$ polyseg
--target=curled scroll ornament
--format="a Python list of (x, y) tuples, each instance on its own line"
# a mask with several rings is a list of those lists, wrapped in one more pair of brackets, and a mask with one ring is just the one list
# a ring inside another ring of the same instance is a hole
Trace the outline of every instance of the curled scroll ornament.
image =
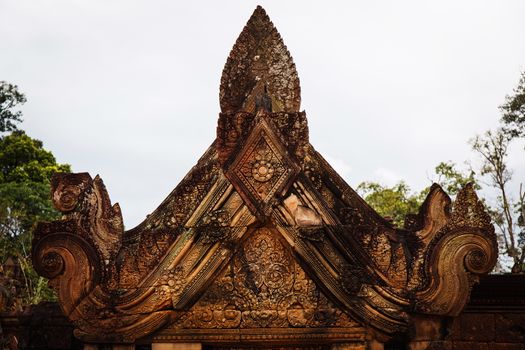
[(60, 302), (61, 307), (66, 315), (70, 315), (74, 309), (89, 293), (98, 282), (100, 278), (98, 255), (89, 243), (79, 236), (68, 232), (59, 232), (47, 235), (37, 241), (33, 248), (33, 263), (36, 271), (40, 275), (50, 279), (50, 284), (57, 292)]
[(479, 230), (463, 230), (459, 229), (448, 233), (437, 242), (429, 258), (430, 273), (432, 277), (428, 286), (416, 296), (419, 303), (415, 306), (418, 311), (430, 314), (456, 316), (461, 312), (469, 297), (472, 285), (477, 281), (478, 275), (488, 273), (496, 263), (497, 257), (497, 250), (492, 237)]

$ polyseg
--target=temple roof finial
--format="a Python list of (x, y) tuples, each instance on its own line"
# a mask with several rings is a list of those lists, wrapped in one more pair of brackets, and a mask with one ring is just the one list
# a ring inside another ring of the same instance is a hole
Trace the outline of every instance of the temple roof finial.
[(237, 40), (230, 54), (223, 70), (220, 89), (220, 105), (223, 113), (232, 113), (243, 111), (255, 113), (257, 99), (265, 93), (265, 88), (271, 100), (273, 111), (297, 112), (300, 108), (300, 87), (298, 75), (292, 58), (280, 35), (263, 8), (258, 5)]

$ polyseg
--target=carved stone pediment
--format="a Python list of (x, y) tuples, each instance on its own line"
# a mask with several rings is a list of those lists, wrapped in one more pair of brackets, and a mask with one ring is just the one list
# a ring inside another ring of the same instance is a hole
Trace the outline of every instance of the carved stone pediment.
[(280, 234), (267, 228), (258, 228), (248, 233), (246, 238), (237, 248), (232, 259), (228, 263), (199, 300), (190, 310), (179, 314), (177, 319), (169, 328), (180, 329), (239, 328), (274, 328), (293, 327), (297, 328), (314, 327), (355, 327), (359, 325), (350, 319), (346, 314), (334, 306), (295, 260), (290, 249), (279, 238)]
[(293, 329), (295, 338), (299, 339), (320, 330), (338, 340), (363, 340), (366, 334), (366, 329), (330, 301), (294, 258), (291, 249), (275, 229), (262, 227), (250, 229), (235, 250), (232, 258), (198, 300), (188, 311), (180, 311), (174, 318), (173, 323), (154, 335), (153, 339), (188, 341), (200, 340), (193, 333), (198, 329), (200, 337), (211, 338), (215, 337), (225, 330), (238, 330), (238, 333), (222, 333), (221, 338), (222, 342), (238, 342), (243, 337), (253, 337), (255, 341), (260, 340), (257, 335), (263, 328), (268, 341), (284, 340), (283, 329)]
[(258, 7), (237, 40), (224, 69), (220, 90), (221, 108), (215, 141), (181, 182), (156, 210), (135, 228), (125, 232), (118, 204), (112, 205), (101, 179), (87, 174), (56, 174), (52, 184), (53, 203), (64, 215), (62, 220), (37, 225), (33, 242), (33, 263), (38, 273), (50, 279), (65, 315), (74, 323), (76, 336), (87, 342), (133, 342), (140, 338), (169, 339), (173, 341), (248, 342), (272, 339), (280, 342), (303, 343), (310, 341), (362, 341), (371, 335), (384, 339), (408, 331), (413, 315), (455, 316), (462, 310), (479, 275), (486, 273), (494, 266), (497, 254), (495, 235), (489, 218), (471, 186), (467, 185), (458, 195), (454, 204), (438, 185), (433, 186), (418, 215), (411, 217), (405, 228), (395, 227), (379, 215), (338, 175), (309, 142), (306, 113), (300, 111), (300, 87), (294, 64), (280, 36), (262, 8)]

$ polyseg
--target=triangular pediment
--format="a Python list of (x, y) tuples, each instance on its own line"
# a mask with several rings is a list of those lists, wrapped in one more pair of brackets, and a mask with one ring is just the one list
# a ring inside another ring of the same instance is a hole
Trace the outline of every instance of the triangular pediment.
[(216, 140), (161, 205), (137, 227), (125, 232), (119, 205), (112, 205), (100, 176), (92, 179), (87, 173), (55, 175), (52, 181), (52, 202), (64, 215), (60, 221), (39, 224), (35, 231), (32, 251), (35, 270), (48, 279), (57, 292), (63, 312), (75, 325), (75, 335), (86, 342), (129, 343), (144, 337), (183, 342), (240, 343), (276, 341), (280, 344), (305, 343), (310, 341), (361, 342), (372, 334), (386, 338), (409, 330), (412, 315), (456, 316), (466, 304), (473, 281), (493, 267), (498, 252), (491, 219), (469, 184), (460, 191), (454, 204), (438, 185), (433, 186), (418, 215), (409, 216), (405, 228), (396, 227), (377, 213), (342, 179), (309, 142), (306, 113), (300, 110), (300, 86), (294, 63), (281, 37), (262, 8), (258, 6), (237, 40), (224, 67), (220, 89), (220, 110)]
[[(173, 323), (155, 336), (161, 337), (176, 336), (180, 339), (191, 336), (197, 329), (202, 334), (216, 330), (238, 329), (241, 333), (250, 334), (261, 328), (270, 329), (267, 334), (278, 333), (280, 328), (311, 329), (323, 329), (323, 333), (335, 333), (339, 338), (365, 336), (364, 328), (334, 304), (308, 275), (293, 255), (292, 251), (279, 232), (272, 228), (262, 227), (249, 230), (234, 251), (230, 260), (215, 277), (200, 298), (186, 311), (178, 312)], [(224, 340), (232, 341), (239, 334), (235, 334), (228, 340), (226, 335)]]

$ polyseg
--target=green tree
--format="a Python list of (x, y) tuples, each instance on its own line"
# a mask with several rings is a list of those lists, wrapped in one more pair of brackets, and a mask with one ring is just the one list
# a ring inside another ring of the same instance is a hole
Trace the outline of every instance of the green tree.
[[(402, 181), (391, 187), (384, 186), (378, 183), (372, 182), (364, 182), (358, 185), (357, 190), (363, 197), (367, 203), (373, 207), (378, 213), (384, 217), (391, 219), (396, 226), (403, 226), (405, 218), (408, 214), (414, 214), (418, 212), (419, 208), (428, 194), (430, 186), (417, 193), (412, 192), (407, 184)], [(433, 182), (438, 183), (450, 196), (455, 196), (462, 187), (468, 183), (473, 182), (476, 189), (480, 188), (475, 178), (475, 173), (471, 170), (467, 173), (461, 172), (453, 162), (441, 162), (435, 168), (435, 174)]]
[[(525, 137), (525, 71), (523, 71), (517, 86), (514, 90), (512, 95), (507, 95), (504, 104), (500, 108), (502, 115), (502, 121), (504, 124), (503, 132), (510, 138)], [(517, 219), (516, 221), (518, 233), (517, 241), (522, 250), (521, 259), (521, 271), (525, 271), (524, 259), (525, 251), (525, 191), (523, 188), (523, 184), (520, 184), (518, 198), (514, 204), (514, 213), (517, 213)], [(499, 215), (498, 218), (504, 218), (504, 215)], [(519, 269), (518, 268), (515, 264), (515, 269)], [(510, 248), (512, 251), (512, 246)]]
[[(434, 168), (436, 177), (433, 180), (433, 182), (437, 183), (451, 196), (457, 195), (458, 191), (462, 188), (469, 183), (474, 183), (474, 189), (478, 190), (482, 188), (475, 177), (475, 172), (471, 169), (466, 172), (462, 172), (457, 169), (457, 165), (453, 162), (449, 161), (450, 162), (441, 162)], [(422, 191), (428, 194), (428, 188)]]
[(422, 202), (421, 196), (417, 194), (413, 194), (407, 184), (403, 182), (401, 182), (391, 187), (384, 186), (378, 183), (372, 182), (364, 182), (358, 185), (357, 190), (363, 197), (367, 203), (373, 207), (381, 216), (391, 220), (396, 226), (403, 226), (406, 214), (417, 213), (418, 209)]
[(14, 131), (18, 129), (16, 124), (22, 121), (22, 112), (14, 110), (19, 106), (27, 101), (24, 95), (18, 91), (18, 87), (16, 85), (10, 84), (4, 81), (0, 81), (0, 132)]
[[(32, 267), (30, 253), (32, 230), (37, 221), (57, 219), (60, 214), (53, 208), (50, 198), (50, 180), (53, 172), (70, 172), (70, 166), (66, 164), (59, 164), (51, 152), (45, 150), (41, 141), (31, 138), (22, 131), (17, 130), (0, 137), (0, 265), (5, 263), (8, 258), (14, 259), (20, 267), (21, 279), (20, 298), (23, 304), (37, 303), (42, 300), (53, 298), (53, 294), (46, 286), (47, 281), (36, 274)], [(15, 113), (16, 118), (10, 120), (21, 120), (21, 114)], [(25, 101), (25, 97), (18, 96), (17, 101)], [(1, 96), (0, 100), (6, 100), (11, 97)], [(14, 125), (7, 123), (9, 129)]]
[(492, 217), (498, 229), (503, 240), (506, 254), (512, 259), (513, 263), (511, 271), (514, 273), (525, 272), (525, 235), (523, 217), (525, 195), (522, 190), (522, 186), (520, 184), (520, 191), (518, 200), (511, 198), (509, 190), (509, 183), (512, 178), (512, 171), (508, 169), (507, 162), (508, 149), (512, 136), (505, 129), (498, 129), (496, 132), (488, 131), (482, 136), (476, 136), (471, 142), (472, 148), (482, 157), (481, 171), (481, 175), (487, 177), (489, 181), (489, 185), (497, 191), (496, 205), (489, 209)]
[(502, 113), (502, 121), (505, 125), (504, 132), (511, 137), (521, 137), (525, 136), (525, 70), (521, 75), (518, 85), (514, 90), (512, 95), (507, 95), (504, 104), (499, 107)]

